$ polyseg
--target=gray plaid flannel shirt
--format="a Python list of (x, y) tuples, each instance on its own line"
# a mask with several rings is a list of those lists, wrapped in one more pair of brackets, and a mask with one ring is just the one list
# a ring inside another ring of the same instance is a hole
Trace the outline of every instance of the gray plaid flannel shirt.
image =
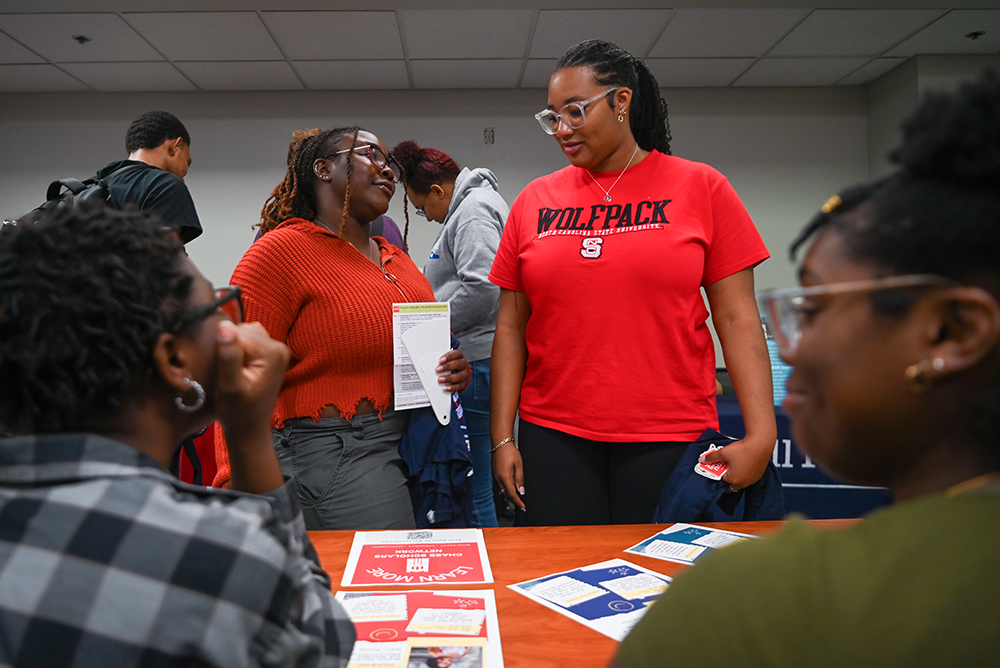
[(75, 434), (0, 439), (0, 665), (54, 668), (101, 666), (345, 666), (356, 636), (353, 625), (335, 599), (306, 532), (293, 481), (266, 495), (257, 496), (188, 485), (175, 479), (154, 460), (130, 447), (99, 436)]

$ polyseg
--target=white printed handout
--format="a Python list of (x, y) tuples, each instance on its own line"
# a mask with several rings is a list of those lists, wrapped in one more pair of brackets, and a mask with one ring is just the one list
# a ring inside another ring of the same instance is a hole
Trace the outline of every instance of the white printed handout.
[(673, 525), (636, 545), (625, 550), (625, 552), (686, 564), (693, 564), (712, 551), (743, 540), (756, 537), (752, 535), (687, 524), (678, 523)]
[(415, 612), (407, 627), (407, 631), (422, 633), (433, 633), (439, 635), (449, 635), (453, 634), (466, 635), (477, 635), (482, 626), (485, 616), (485, 610), (422, 608)]
[(450, 396), (437, 381), (436, 369), (440, 359), (450, 348), (450, 319), (449, 304), (445, 302), (426, 302), (422, 303), (395, 303), (392, 307), (394, 374), (394, 409), (401, 410), (430, 406), (441, 424), (447, 424), (450, 419)]
[(406, 531), (356, 531), (341, 584), (345, 586), (373, 586), (396, 585), (416, 586), (432, 584), (474, 584), (493, 583), (493, 578), (481, 529), (423, 529)]
[(620, 559), (613, 560), (512, 585), (510, 588), (613, 639), (621, 641), (645, 613), (648, 608), (669, 585), (671, 578)]

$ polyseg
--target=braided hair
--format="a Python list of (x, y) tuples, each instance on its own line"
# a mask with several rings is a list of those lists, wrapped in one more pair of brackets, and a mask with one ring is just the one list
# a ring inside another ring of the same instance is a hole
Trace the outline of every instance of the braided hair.
[[(276, 186), (262, 208), (260, 224), (254, 226), (261, 229), (262, 234), (270, 231), (286, 220), (294, 217), (313, 221), (317, 216), (316, 181), (313, 165), (316, 160), (329, 154), (338, 142), (350, 135), (352, 139), (347, 155), (351, 156), (357, 145), (358, 134), (364, 130), (358, 126), (350, 126), (321, 131), (316, 130), (296, 131), (289, 147), (288, 168), (285, 178)], [(347, 166), (345, 196), (339, 233), (343, 237), (349, 213), (354, 165), (354, 159), (347, 159)], [(403, 237), (404, 251), (407, 247), (408, 222)]]
[(59, 433), (87, 430), (118, 414), (137, 390), (154, 377), (151, 353), (159, 335), (181, 323), (192, 311), (188, 305), (194, 279), (182, 269), (183, 246), (152, 213), (110, 210), (102, 205), (86, 210), (61, 206), (32, 226), (5, 226), (0, 233), (0, 423), (13, 433)]
[[(645, 64), (620, 47), (606, 40), (593, 39), (582, 42), (568, 49), (557, 62), (555, 71), (578, 66), (592, 69), (596, 82), (602, 85), (627, 87), (633, 92), (629, 125), (637, 144), (644, 150), (656, 150), (669, 155), (671, 138), (667, 104), (660, 94), (657, 82)], [(608, 104), (613, 107), (613, 101), (609, 99)]]
[[(317, 215), (316, 184), (316, 177), (313, 171), (313, 165), (316, 160), (328, 154), (336, 143), (348, 135), (353, 137), (351, 148), (355, 148), (357, 135), (361, 128), (353, 126), (330, 129), (316, 134), (303, 137), (293, 151), (288, 163), (288, 168), (284, 179), (275, 188), (265, 203), (261, 213), (261, 221), (259, 226), (264, 234), (270, 231), (289, 218), (315, 219)], [(348, 160), (347, 190), (345, 194), (344, 217), (341, 224), (341, 234), (348, 210), (350, 194), (350, 179), (353, 172), (353, 160)]]

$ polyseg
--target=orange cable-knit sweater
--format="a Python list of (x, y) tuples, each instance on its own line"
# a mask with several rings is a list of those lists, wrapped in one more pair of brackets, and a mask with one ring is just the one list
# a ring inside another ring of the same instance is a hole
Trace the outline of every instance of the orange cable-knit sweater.
[[(434, 294), (426, 278), (404, 252), (377, 236), (382, 268), (374, 264), (343, 238), (303, 219), (289, 219), (262, 237), (249, 248), (234, 271), (231, 283), (242, 288), (245, 321), (261, 323), (272, 338), (283, 342), (290, 347), (291, 359), (275, 409), (274, 424), (280, 428), (287, 419), (302, 417), (317, 419), (327, 405), (334, 405), (347, 420), (352, 418), (360, 399), (367, 398), (379, 412), (390, 408), (393, 383), (392, 303), (434, 301)], [(221, 486), (229, 480), (228, 452), (221, 442), (216, 452), (219, 468), (214, 485)]]

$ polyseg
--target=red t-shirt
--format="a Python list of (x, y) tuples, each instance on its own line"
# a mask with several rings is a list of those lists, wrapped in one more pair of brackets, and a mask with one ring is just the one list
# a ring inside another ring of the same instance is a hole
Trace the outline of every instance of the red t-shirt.
[[(654, 152), (629, 169), (612, 189), (610, 203), (585, 170), (571, 166), (531, 182), (514, 202), (489, 279), (500, 287), (525, 293), (533, 311), (526, 330), (528, 360), (518, 410), (530, 422), (593, 440), (621, 442), (691, 441), (709, 427), (716, 428), (714, 344), (707, 323), (708, 312), (700, 289), (770, 257), (748, 213), (725, 177), (709, 166)], [(620, 172), (595, 175), (604, 188), (610, 188)]]

